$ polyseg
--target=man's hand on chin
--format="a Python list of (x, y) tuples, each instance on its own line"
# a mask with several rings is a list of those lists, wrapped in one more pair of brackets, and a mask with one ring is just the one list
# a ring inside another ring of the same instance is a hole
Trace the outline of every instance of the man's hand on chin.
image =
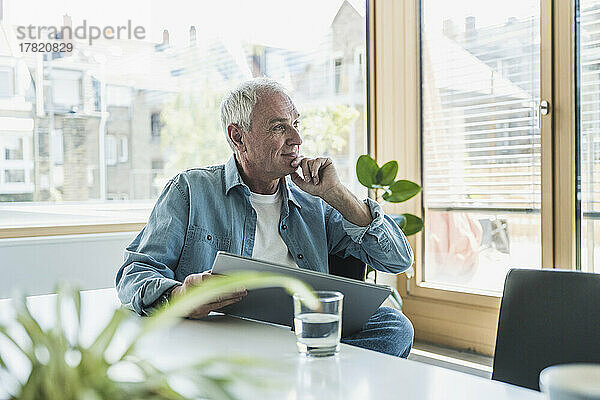
[(333, 189), (341, 185), (340, 181), (332, 161), (330, 158), (309, 158), (300, 156), (291, 162), (292, 167), (301, 168), (303, 177), (299, 175), (296, 171), (291, 174), (292, 181), (304, 191), (312, 195), (320, 197), (326, 201), (327, 194)]
[(369, 207), (363, 202), (358, 199), (351, 191), (341, 184), (331, 158), (308, 158), (300, 156), (291, 162), (291, 167), (301, 167), (304, 178), (299, 175), (296, 171), (291, 174), (292, 181), (302, 190), (310, 194), (321, 198), (330, 205), (337, 210), (349, 221), (360, 226), (366, 226), (371, 223), (372, 219)]

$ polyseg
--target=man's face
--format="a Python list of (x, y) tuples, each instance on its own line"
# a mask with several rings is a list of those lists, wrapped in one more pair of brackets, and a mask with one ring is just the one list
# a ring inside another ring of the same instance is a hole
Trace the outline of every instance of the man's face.
[(253, 166), (253, 171), (261, 176), (255, 178), (264, 179), (274, 179), (283, 177), (293, 172), (297, 168), (291, 167), (291, 161), (299, 156), (299, 147), (303, 143), (298, 130), (300, 121), (298, 112), (290, 98), (284, 94), (276, 93), (262, 95), (254, 108), (251, 117), (251, 129), (245, 136), (246, 153), (245, 157), (247, 162)]

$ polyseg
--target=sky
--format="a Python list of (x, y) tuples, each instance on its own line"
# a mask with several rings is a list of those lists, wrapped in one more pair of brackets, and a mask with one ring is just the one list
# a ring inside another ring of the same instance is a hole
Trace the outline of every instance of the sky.
[[(169, 29), (171, 43), (176, 46), (187, 44), (189, 39), (188, 31), (191, 25), (196, 26), (199, 38), (201, 34), (237, 37), (243, 37), (252, 42), (273, 46), (299, 48), (313, 45), (325, 31), (331, 22), (343, 0), (254, 0), (250, 1), (240, 0), (107, 0), (4, 0), (6, 13), (11, 25), (47, 25), (62, 26), (62, 16), (66, 13), (72, 17), (73, 26), (80, 25), (85, 18), (88, 24), (101, 26), (110, 25), (125, 25), (130, 18), (134, 26), (141, 25), (146, 29), (148, 41), (161, 42), (163, 29)], [(366, 0), (351, 0), (351, 3), (363, 8)]]
[[(81, 24), (84, 17), (90, 25), (124, 25), (130, 18), (133, 24), (142, 26), (146, 29), (148, 41), (161, 42), (163, 28), (169, 30), (171, 43), (176, 46), (187, 44), (189, 39), (189, 26), (195, 25), (200, 39), (204, 35), (215, 35), (237, 39), (243, 37), (252, 42), (278, 47), (297, 48), (308, 48), (320, 39), (335, 15), (343, 0), (137, 0), (4, 0), (6, 12), (12, 25), (62, 25), (62, 15), (67, 13), (72, 17), (74, 26)], [(459, 29), (464, 29), (464, 19), (468, 16), (475, 16), (479, 27), (505, 23), (509, 17), (523, 18), (539, 14), (539, 0), (430, 0), (422, 0), (423, 9), (429, 30), (441, 31), (443, 19), (452, 19)], [(357, 8), (364, 9), (366, 0), (350, 0)]]

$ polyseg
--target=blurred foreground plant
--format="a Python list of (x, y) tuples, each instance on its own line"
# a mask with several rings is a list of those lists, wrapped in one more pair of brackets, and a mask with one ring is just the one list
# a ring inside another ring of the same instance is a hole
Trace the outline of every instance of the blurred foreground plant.
[[(132, 312), (122, 308), (116, 309), (108, 323), (88, 346), (81, 343), (81, 297), (78, 290), (67, 285), (61, 285), (56, 300), (56, 320), (51, 328), (45, 330), (31, 313), (23, 296), (16, 297), (13, 301), (16, 317), (15, 324), (0, 324), (0, 338), (4, 337), (11, 345), (29, 361), (30, 370), (25, 381), (19, 380), (22, 371), (15, 371), (7, 357), (6, 347), (0, 348), (0, 386), (7, 390), (12, 399), (80, 400), (121, 399), (185, 399), (189, 398), (173, 388), (170, 382), (172, 378), (183, 379), (195, 392), (194, 397), (214, 399), (233, 399), (232, 385), (241, 381), (252, 384), (252, 377), (242, 371), (249, 366), (267, 368), (267, 364), (247, 358), (211, 357), (187, 366), (168, 371), (160, 370), (150, 362), (136, 355), (135, 351), (140, 339), (153, 330), (171, 326), (197, 306), (213, 301), (219, 296), (242, 287), (253, 289), (265, 287), (281, 286), (291, 294), (298, 293), (307, 299), (308, 305), (315, 307), (319, 305), (310, 288), (300, 281), (287, 277), (260, 273), (244, 272), (207, 281), (172, 302), (170, 306), (156, 311), (151, 317), (140, 319), (139, 330), (126, 349), (114, 360), (107, 360), (106, 353), (118, 330), (126, 321), (136, 318)], [(114, 376), (114, 371), (124, 367), (137, 373), (137, 379), (124, 379)], [(70, 316), (76, 326), (65, 326)], [(21, 327), (26, 337), (13, 333)]]

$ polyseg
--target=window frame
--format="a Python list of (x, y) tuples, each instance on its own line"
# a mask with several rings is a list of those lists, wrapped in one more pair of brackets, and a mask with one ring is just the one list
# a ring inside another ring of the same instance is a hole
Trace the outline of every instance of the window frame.
[[(573, 0), (540, 0), (541, 58), (541, 98), (550, 101), (552, 111), (541, 120), (542, 188), (541, 229), (542, 233), (542, 268), (575, 269), (575, 175), (574, 108), (575, 90), (573, 82), (574, 73), (574, 39), (573, 35), (574, 7)], [(371, 104), (372, 128), (374, 143), (372, 155), (381, 163), (393, 159), (398, 160), (405, 179), (422, 182), (421, 164), (420, 33), (420, 0), (397, 2), (390, 0), (369, 1), (369, 8), (372, 39), (369, 58), (374, 74), (370, 93), (374, 100)], [(423, 235), (420, 233), (409, 238), (415, 254), (415, 276), (408, 280), (404, 274), (398, 277), (388, 276), (382, 280), (396, 285), (404, 300), (403, 310), (415, 325), (416, 339), (493, 355), (501, 296), (497, 293), (449, 289), (440, 285), (422, 282)], [(422, 197), (418, 197), (404, 204), (385, 205), (385, 211), (392, 213), (408, 212), (423, 216)]]

